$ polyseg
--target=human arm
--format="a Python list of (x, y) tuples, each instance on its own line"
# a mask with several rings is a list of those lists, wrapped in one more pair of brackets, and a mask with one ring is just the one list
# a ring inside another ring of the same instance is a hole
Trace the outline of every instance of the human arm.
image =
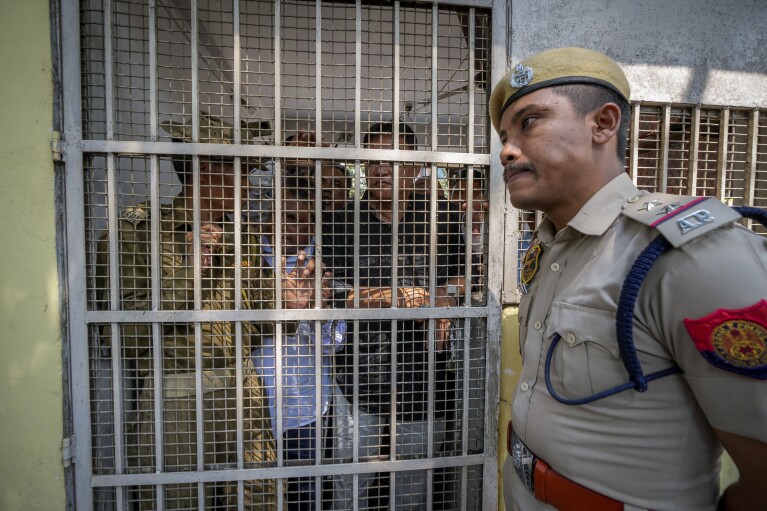
[(726, 227), (670, 253), (659, 261), (643, 287), (652, 291), (652, 310), (645, 316), (653, 318), (662, 343), (666, 345), (683, 374), (705, 418), (723, 447), (729, 452), (740, 473), (740, 480), (727, 490), (720, 505), (720, 509), (759, 509), (758, 505), (745, 504), (750, 501), (759, 502), (761, 489), (754, 479), (767, 473), (765, 463), (767, 452), (767, 401), (763, 398), (767, 387), (767, 360), (758, 347), (767, 341), (765, 333), (767, 276), (767, 241), (736, 227)]
[(767, 443), (716, 429), (714, 431), (721, 444), (731, 457), (738, 470), (739, 480), (727, 487), (718, 504), (717, 511), (743, 511), (761, 509), (767, 509), (767, 492), (763, 491), (764, 477), (767, 472)]
[[(391, 287), (365, 287), (359, 289), (359, 308), (392, 308), (394, 299)], [(427, 289), (419, 287), (399, 287), (397, 290), (397, 302), (396, 306), (399, 308), (417, 308), (429, 306), (429, 299), (430, 295)], [(356, 294), (354, 290), (350, 290), (347, 294), (346, 299), (346, 308), (353, 308)]]
[(305, 251), (300, 251), (297, 256), (296, 263), (294, 267), (289, 271), (286, 267), (287, 258), (283, 255), (281, 272), (282, 278), (282, 290), (283, 306), (287, 309), (305, 309), (311, 306), (314, 295), (314, 284), (315, 262), (314, 258), (309, 258)]

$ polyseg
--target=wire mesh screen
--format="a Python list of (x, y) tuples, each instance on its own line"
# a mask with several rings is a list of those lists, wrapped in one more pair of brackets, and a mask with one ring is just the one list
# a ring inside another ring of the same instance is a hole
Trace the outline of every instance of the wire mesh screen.
[(489, 122), (487, 117), (490, 12), (481, 8), (425, 4), (280, 1), (80, 0), (82, 146), (82, 196), (70, 199), (84, 212), (84, 319), (87, 338), (87, 373), (75, 376), (91, 412), (75, 419), (86, 436), (77, 467), (89, 490), (77, 495), (78, 506), (106, 509), (486, 509), (488, 492), (482, 475), (495, 468), (495, 441), (485, 429), (496, 408), (487, 405), (488, 346), (498, 343), (498, 333), (488, 332), (488, 231)]

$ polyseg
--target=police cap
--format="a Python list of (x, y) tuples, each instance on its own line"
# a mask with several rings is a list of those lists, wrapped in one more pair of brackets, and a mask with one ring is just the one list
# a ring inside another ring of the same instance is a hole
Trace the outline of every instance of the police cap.
[(500, 131), (500, 121), (503, 113), (514, 101), (527, 94), (543, 88), (560, 85), (577, 84), (589, 84), (602, 86), (618, 93), (628, 102), (630, 97), (630, 86), (623, 72), (617, 63), (602, 53), (582, 48), (568, 47), (547, 50), (531, 56), (518, 64), (504, 76), (492, 91), (489, 108), (492, 123), (496, 131)]

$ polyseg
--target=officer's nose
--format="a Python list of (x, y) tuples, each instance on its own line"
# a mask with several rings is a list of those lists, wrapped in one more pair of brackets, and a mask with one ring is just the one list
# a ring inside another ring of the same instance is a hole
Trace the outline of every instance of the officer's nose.
[(500, 155), (501, 164), (505, 166), (509, 163), (516, 161), (520, 157), (521, 151), (519, 147), (510, 139), (507, 139), (504, 143), (501, 150)]

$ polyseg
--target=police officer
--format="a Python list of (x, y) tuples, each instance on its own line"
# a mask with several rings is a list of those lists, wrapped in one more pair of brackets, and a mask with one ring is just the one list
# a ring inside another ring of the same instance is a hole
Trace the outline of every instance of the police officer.
[[(511, 202), (517, 208), (539, 210), (545, 215), (525, 256), (521, 275), (520, 338), (523, 367), (513, 400), (503, 481), (506, 510), (767, 510), (767, 493), (763, 489), (767, 460), (767, 241), (738, 225), (738, 215), (715, 199), (640, 193), (623, 169), (629, 118), (629, 85), (620, 67), (603, 54), (579, 48), (561, 48), (541, 52), (519, 63), (495, 86), (490, 99), (490, 116), (503, 144), (500, 157)], [(718, 462), (722, 447), (732, 456), (741, 477), (719, 497)], [(633, 265), (640, 253), (652, 265)]]

